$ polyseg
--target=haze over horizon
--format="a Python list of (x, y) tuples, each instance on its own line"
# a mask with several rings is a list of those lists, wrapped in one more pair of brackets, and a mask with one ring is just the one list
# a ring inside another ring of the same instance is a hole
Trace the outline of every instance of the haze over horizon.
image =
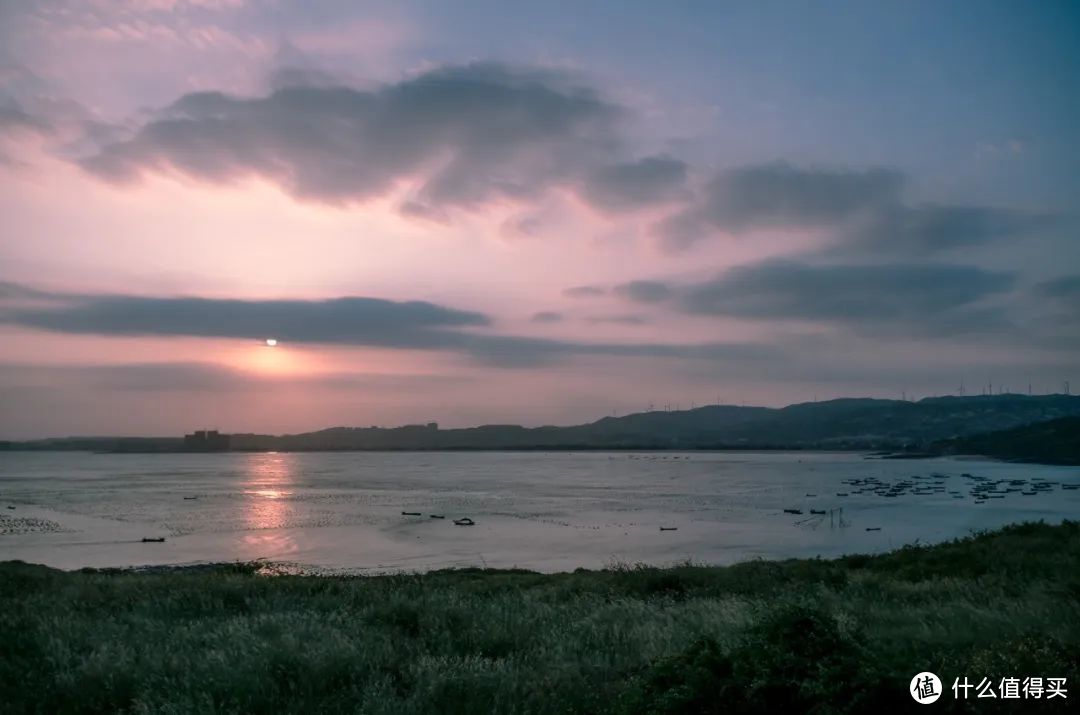
[(229, 431), (292, 433), (334, 425), (575, 424), (655, 406), (721, 403), (775, 406), (844, 396), (909, 397), (979, 392), (990, 381), (1019, 393), (1060, 393), (1080, 362), (1080, 260), (1075, 203), (1080, 191), (1079, 7), (1074, 3), (956, 2), (690, 3), (658, 13), (654, 3), (596, 1), (567, 12), (547, 3), (285, 3), (268, 0), (173, 0), (0, 2), (0, 440), (83, 434), (171, 435), (210, 425)]

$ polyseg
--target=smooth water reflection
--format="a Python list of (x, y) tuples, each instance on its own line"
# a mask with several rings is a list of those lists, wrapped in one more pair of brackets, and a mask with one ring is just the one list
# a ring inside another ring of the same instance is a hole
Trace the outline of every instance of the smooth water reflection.
[[(1017, 521), (1080, 517), (1080, 490), (1065, 487), (1080, 480), (1076, 468), (939, 459), (923, 461), (869, 460), (851, 453), (337, 453), (118, 455), (0, 452), (0, 559), (18, 559), (68, 568), (265, 559), (347, 570), (489, 565), (559, 570), (602, 566), (613, 561), (663, 563), (689, 559), (716, 564), (755, 557), (822, 556), (890, 550), (915, 541), (930, 543)], [(897, 494), (884, 494), (882, 484), (911, 483)], [(843, 509), (844, 526), (830, 524), (832, 510)], [(997, 493), (975, 493), (976, 487), (997, 483)], [(468, 516), (476, 526), (460, 528), (452, 520)], [(144, 543), (144, 537), (166, 537), (164, 542)]]
[(248, 531), (243, 532), (242, 540), (254, 559), (269, 551), (275, 553), (294, 553), (298, 547), (288, 531), (280, 531), (288, 527), (291, 508), (290, 499), (293, 494), (297, 470), (297, 455), (290, 453), (261, 453), (244, 455), (242, 491), (245, 500), (244, 509), (244, 521)]

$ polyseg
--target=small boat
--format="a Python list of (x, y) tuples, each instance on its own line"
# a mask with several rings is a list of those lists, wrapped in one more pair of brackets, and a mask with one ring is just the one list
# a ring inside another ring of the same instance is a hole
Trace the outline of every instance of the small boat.
[(880, 531), (882, 527), (866, 527), (866, 531)]
[(423, 515), (419, 512), (414, 512), (402, 511), (401, 514), (405, 516), (420, 516)]
[(199, 498), (196, 496), (186, 496), (182, 498), (185, 500), (196, 500)]
[(798, 509), (783, 509), (784, 513), (795, 514), (802, 514), (802, 510)]
[(143, 537), (141, 541), (144, 543), (160, 543), (165, 541), (165, 537)]
[(809, 498), (813, 498), (817, 496), (816, 494), (807, 493), (805, 496)]
[(661, 531), (674, 531), (678, 530), (678, 527), (668, 527), (660, 526), (659, 529)]
[(836, 493), (836, 496), (842, 497), (846, 497), (850, 495), (849, 494), (845, 492), (840, 492)]
[(823, 515), (827, 513), (826, 510), (819, 510), (811, 509), (809, 514), (816, 515)]
[(470, 517), (465, 517), (460, 519), (456, 519), (452, 522), (456, 525), (463, 526), (471, 526), (476, 524)]
[(431, 513), (430, 518), (435, 519), (445, 519), (445, 515), (432, 514)]

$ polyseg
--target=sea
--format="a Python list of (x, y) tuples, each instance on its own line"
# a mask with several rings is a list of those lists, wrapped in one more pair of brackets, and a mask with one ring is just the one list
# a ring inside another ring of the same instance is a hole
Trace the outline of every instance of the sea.
[(365, 574), (464, 567), (529, 569), (552, 572), (630, 565), (727, 564), (748, 560), (885, 552), (910, 544), (927, 545), (1022, 521), (1080, 519), (1080, 478), (1080, 468), (1008, 463), (977, 459), (887, 460), (856, 452), (392, 452), (155, 454), (101, 454), (70, 452), (0, 452), (0, 560), (16, 559), (64, 569), (188, 565), (259, 560), (267, 573)]

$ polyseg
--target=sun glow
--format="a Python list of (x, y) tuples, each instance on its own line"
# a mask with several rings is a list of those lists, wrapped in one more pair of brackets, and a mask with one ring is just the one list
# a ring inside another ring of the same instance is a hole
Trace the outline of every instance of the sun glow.
[(308, 375), (316, 371), (311, 359), (304, 351), (284, 347), (275, 340), (273, 345), (269, 345), (271, 338), (256, 345), (230, 350), (226, 359), (229, 363), (242, 370), (268, 377), (284, 377)]

